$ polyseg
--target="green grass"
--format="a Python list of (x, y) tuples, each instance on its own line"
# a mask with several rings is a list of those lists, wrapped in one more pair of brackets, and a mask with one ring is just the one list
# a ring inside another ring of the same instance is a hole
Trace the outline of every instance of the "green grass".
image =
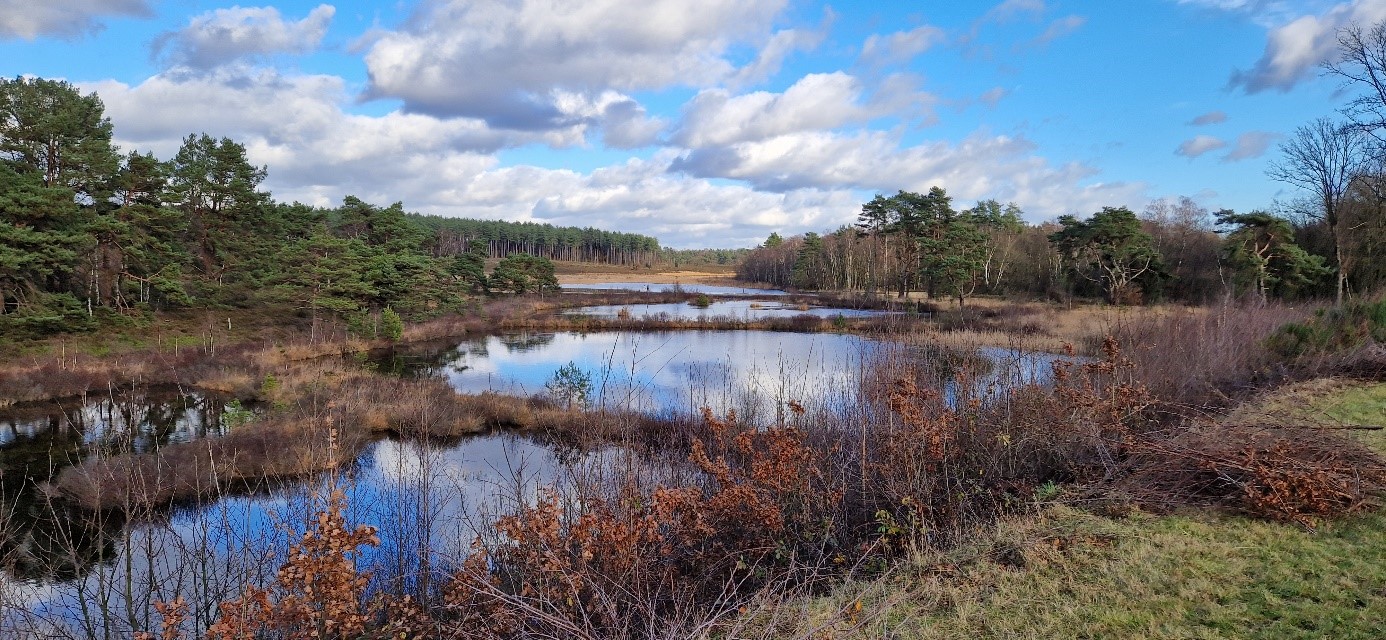
[(1320, 401), (1314, 408), (1333, 419), (1349, 424), (1371, 424), (1380, 425), (1386, 421), (1386, 383), (1365, 383), (1358, 386), (1353, 386)]
[[(1296, 383), (1274, 390), (1236, 409), (1226, 420), (1238, 423), (1261, 424), (1316, 425), (1330, 428), (1355, 425), (1386, 426), (1386, 383), (1338, 378), (1323, 378)], [(1380, 453), (1386, 456), (1386, 431), (1349, 430), (1350, 435)]]
[[(974, 638), (1375, 638), (1386, 635), (1386, 521), (1381, 513), (1362, 514), (1309, 531), (1293, 526), (1211, 514), (1159, 516), (1140, 513), (1113, 519), (1057, 505), (1035, 516), (1001, 525), (993, 534), (948, 555), (919, 560), (888, 579), (845, 585), (835, 595), (813, 602), (809, 626), (829, 625), (830, 637)], [(864, 601), (855, 629), (847, 612), (858, 597)]]

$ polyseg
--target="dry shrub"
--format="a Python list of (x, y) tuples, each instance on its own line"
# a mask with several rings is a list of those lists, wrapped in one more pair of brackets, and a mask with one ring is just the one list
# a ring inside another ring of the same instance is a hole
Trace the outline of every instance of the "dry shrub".
[(270, 588), (247, 587), (240, 597), (220, 604), (220, 619), (207, 630), (213, 640), (249, 640), (270, 634), (288, 640), (300, 640), (362, 637), (373, 617), (362, 598), (369, 580), (369, 574), (358, 572), (355, 559), (360, 547), (380, 544), (374, 527), (362, 525), (352, 529), (347, 526), (343, 513), (346, 503), (345, 494), (334, 488), (323, 511), (318, 513), (314, 528), (304, 533), (302, 540), (290, 549), (288, 561), (279, 569), (276, 583)]
[(1138, 441), (1151, 432), (1149, 395), (1129, 377), (1129, 366), (1114, 341), (1108, 340), (1103, 359), (1085, 362), (1057, 361), (1052, 385), (1027, 384), (1011, 386), (994, 395), (970, 381), (974, 371), (965, 361), (949, 366), (954, 382), (948, 389), (926, 383), (937, 374), (905, 374), (875, 393), (884, 394), (890, 414), (872, 422), (861, 436), (863, 477), (858, 519), (874, 520), (892, 545), (901, 548), (952, 543), (977, 525), (1030, 504), (1035, 488), (1046, 482), (1098, 481), (1118, 475)]
[(135, 640), (178, 640), (182, 638), (181, 627), (188, 614), (188, 605), (181, 595), (170, 602), (156, 602), (152, 604), (161, 618), (160, 633), (157, 637), (148, 632), (139, 632), (135, 634)]
[(488, 391), (480, 394), (459, 396), (456, 401), (467, 414), (478, 417), (484, 424), (500, 427), (517, 428), (527, 428), (535, 425), (534, 402), (526, 399), (503, 395)]
[(1370, 449), (1340, 434), (1317, 428), (1264, 428), (1242, 425), (1214, 425), (1186, 433), (1165, 442), (1150, 443), (1124, 485), (1149, 504), (1204, 504), (1226, 508), (1249, 515), (1311, 526), (1319, 519), (1339, 516), (1367, 507), (1386, 487), (1386, 464)]
[(1210, 308), (1191, 308), (1172, 310), (1166, 313), (1134, 316), (1118, 321), (1110, 330), (1132, 363), (1133, 375), (1177, 417), (1193, 415), (1227, 406), (1247, 390), (1277, 379), (1284, 373), (1278, 359), (1266, 349), (1265, 341), (1279, 326), (1306, 317), (1307, 311), (1276, 303), (1262, 305), (1228, 304)]
[(1125, 350), (1131, 379), (1144, 387), (1153, 400), (1161, 430), (1138, 434), (1123, 447), (1129, 458), (1118, 484), (1150, 505), (1200, 504), (1221, 506), (1249, 515), (1310, 525), (1315, 519), (1334, 517), (1362, 508), (1386, 486), (1382, 459), (1370, 450), (1340, 434), (1325, 430), (1273, 428), (1267, 424), (1215, 424), (1216, 417), (1229, 405), (1271, 382), (1305, 373), (1303, 367), (1293, 370), (1266, 348), (1266, 338), (1282, 325), (1306, 317), (1308, 312), (1278, 304), (1262, 305), (1224, 305), (1216, 308), (1183, 310), (1117, 324), (1116, 337)]
[(832, 545), (830, 525), (821, 518), (835, 511), (842, 494), (823, 482), (821, 453), (807, 444), (797, 428), (750, 429), (738, 424), (734, 415), (719, 419), (705, 411), (703, 437), (694, 443), (691, 460), (704, 474), (705, 484), (643, 488), (628, 480), (603, 487), (590, 487), (579, 502), (549, 490), (513, 515), (501, 518), (495, 525), (504, 542), (489, 549), (478, 548), (443, 589), (443, 606), (409, 608), (407, 621), (391, 620), (388, 629), (429, 637), (528, 637), (643, 638), (662, 632), (676, 637), (697, 623), (728, 614), (762, 588), (815, 564)]

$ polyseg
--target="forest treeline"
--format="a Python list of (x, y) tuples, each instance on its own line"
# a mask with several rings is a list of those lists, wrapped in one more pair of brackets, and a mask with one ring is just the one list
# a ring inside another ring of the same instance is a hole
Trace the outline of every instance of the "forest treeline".
[[(813, 290), (848, 290), (897, 297), (913, 291), (963, 301), (975, 294), (1019, 295), (1056, 298), (1089, 297), (1125, 304), (1167, 299), (1201, 303), (1227, 296), (1253, 295), (1265, 299), (1324, 295), (1333, 292), (1332, 244), (1322, 221), (1287, 218), (1262, 211), (1241, 214), (1228, 210), (1210, 212), (1189, 198), (1155, 201), (1139, 215), (1125, 207), (1106, 207), (1084, 219), (1064, 215), (1054, 222), (1026, 224), (1019, 206), (985, 199), (969, 209), (955, 210), (945, 190), (936, 187), (925, 194), (902, 191), (893, 196), (879, 196), (864, 205), (857, 224), (826, 233), (783, 238), (774, 233), (738, 266), (739, 278)], [(1385, 232), (1377, 206), (1355, 200), (1353, 214), (1360, 231), (1349, 243), (1347, 254), (1354, 264), (1347, 283), (1351, 290), (1368, 291), (1381, 286), (1386, 270), (1370, 257), (1378, 255)]]
[[(503, 258), (514, 253), (524, 253), (544, 257), (550, 260), (648, 266), (658, 260), (661, 248), (657, 238), (637, 234), (607, 231), (594, 228), (558, 227), (544, 223), (468, 219), (414, 214), (409, 218), (432, 235), (431, 248), (435, 255), (444, 256), (458, 255), (476, 249), (483, 251), (487, 258)], [(481, 248), (473, 247), (474, 243), (481, 243)]]
[(914, 292), (963, 301), (977, 293), (1059, 298), (1090, 297), (1123, 304), (1166, 299), (1201, 303), (1225, 297), (1255, 296), (1261, 299), (1332, 296), (1340, 283), (1345, 294), (1376, 291), (1386, 282), (1386, 262), (1379, 259), (1386, 244), (1386, 209), (1375, 193), (1383, 174), (1361, 175), (1337, 206), (1337, 225), (1351, 230), (1335, 235), (1326, 217), (1313, 214), (1314, 201), (1298, 201), (1279, 212), (1210, 211), (1188, 198), (1155, 201), (1140, 214), (1123, 207), (1105, 207), (1085, 219), (1064, 215), (1054, 222), (1026, 224), (1019, 206), (986, 199), (967, 209), (955, 210), (945, 190), (935, 187), (925, 194), (902, 191), (890, 197), (879, 195), (863, 206), (857, 223), (823, 234), (812, 233), (786, 238), (773, 234), (739, 264), (738, 277), (785, 287), (816, 290), (840, 290), (899, 296)]
[(325, 320), (361, 334), (378, 332), (381, 313), (418, 314), (450, 310), (474, 294), (540, 291), (556, 287), (552, 259), (641, 266), (656, 263), (725, 264), (739, 258), (739, 252), (662, 250), (656, 238), (636, 234), (518, 222), (457, 219), (406, 213), (400, 203), (383, 207), (349, 196), (335, 209), (277, 202), (261, 186), (267, 171), (250, 163), (243, 145), (231, 139), (189, 134), (171, 160), (145, 153), (121, 153), (112, 143), (112, 125), (97, 94), (82, 94), (66, 82), (35, 78), (0, 79), (0, 336), (29, 337), (92, 329), (151, 311), (178, 308), (248, 308), (268, 305), (292, 311), (316, 327)]
[(479, 251), (488, 258), (503, 258), (514, 253), (526, 253), (557, 261), (582, 262), (641, 267), (661, 265), (679, 268), (719, 265), (734, 265), (749, 253), (750, 249), (674, 249), (661, 246), (658, 238), (639, 234), (609, 231), (588, 227), (558, 227), (545, 223), (469, 219), (410, 213), (408, 218), (430, 232), (430, 247), (436, 256), (450, 256), (472, 251)]

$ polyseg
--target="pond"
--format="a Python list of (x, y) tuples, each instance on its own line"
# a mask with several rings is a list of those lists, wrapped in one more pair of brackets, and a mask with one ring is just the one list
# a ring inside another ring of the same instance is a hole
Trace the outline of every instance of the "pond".
[(780, 296), (789, 295), (785, 291), (774, 289), (764, 289), (745, 287), (724, 286), (689, 283), (611, 282), (586, 284), (561, 284), (562, 289), (576, 291), (626, 291), (649, 292), (674, 292), (726, 296)]
[[(0, 420), (5, 512), (11, 514), (2, 550), (21, 559), (0, 576), (0, 620), (0, 636), (9, 637), (18, 628), (110, 623), (113, 637), (129, 636), (130, 620), (153, 620), (148, 603), (181, 593), (198, 603), (234, 597), (238, 585), (268, 583), (329, 489), (329, 476), (263, 483), (126, 522), (118, 517), (76, 512), (33, 497), (31, 490), (60, 467), (108, 449), (146, 451), (161, 444), (219, 435), (239, 410), (212, 396), (159, 389), (7, 412)], [(788, 399), (824, 411), (847, 410), (857, 397), (857, 387), (891, 358), (918, 357), (922, 351), (853, 335), (750, 331), (514, 333), (449, 342), (377, 359), (374, 365), (404, 376), (441, 376), (460, 392), (543, 393), (559, 368), (571, 363), (591, 380), (593, 404), (665, 414), (690, 412), (707, 405), (720, 413), (734, 408), (745, 420), (767, 422), (781, 416)], [(645, 459), (617, 447), (581, 452), (524, 434), (492, 433), (453, 441), (381, 440), (371, 444), (339, 477), (348, 499), (348, 521), (379, 525), (381, 544), (361, 557), (375, 574), (376, 588), (397, 588), (444, 570), (465, 556), (477, 531), (521, 502), (532, 501), (540, 486), (565, 484), (615, 469), (638, 469), (646, 478), (681, 473), (680, 463)], [(981, 352), (990, 363), (987, 380), (1042, 380), (1053, 357), (995, 349)], [(89, 604), (105, 593), (104, 611), (93, 612)]]
[[(401, 375), (443, 377), (460, 393), (494, 392), (524, 396), (546, 393), (559, 368), (571, 363), (591, 381), (591, 405), (666, 414), (695, 413), (705, 406), (720, 414), (733, 409), (745, 420), (774, 419), (789, 399), (811, 408), (834, 410), (856, 401), (860, 382), (889, 363), (932, 355), (921, 349), (844, 333), (800, 333), (750, 330), (738, 331), (684, 330), (637, 332), (534, 332), (485, 336), (434, 346), (426, 351), (403, 352), (379, 359), (379, 365)], [(978, 388), (1046, 380), (1056, 356), (996, 347), (979, 349), (977, 355), (989, 364), (977, 381)]]
[(460, 393), (494, 392), (524, 396), (544, 393), (559, 368), (571, 363), (591, 380), (591, 405), (664, 414), (697, 412), (704, 405), (721, 414), (734, 408), (739, 415), (752, 420), (770, 415), (788, 399), (808, 405), (847, 401), (852, 396), (865, 363), (890, 345), (853, 335), (829, 333), (814, 334), (764, 331), (682, 331), (640, 332), (553, 332), (494, 335), (464, 340), (427, 353), (409, 356), (394, 366), (404, 374), (443, 377)]
[(744, 300), (723, 300), (710, 302), (706, 307), (685, 303), (643, 304), (586, 306), (565, 311), (565, 315), (580, 315), (604, 318), (617, 318), (624, 311), (633, 319), (649, 318), (654, 319), (692, 320), (726, 318), (745, 321), (773, 318), (786, 318), (806, 315), (823, 318), (856, 318), (900, 314), (893, 312), (795, 305), (766, 301)]

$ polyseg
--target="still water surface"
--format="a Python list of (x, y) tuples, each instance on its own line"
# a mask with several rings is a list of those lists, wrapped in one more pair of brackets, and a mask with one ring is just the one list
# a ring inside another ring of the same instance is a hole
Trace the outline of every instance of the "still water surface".
[(615, 318), (624, 311), (633, 319), (647, 318), (660, 319), (693, 320), (717, 318), (729, 318), (737, 320), (755, 320), (773, 318), (785, 318), (806, 315), (823, 318), (856, 318), (899, 314), (892, 312), (792, 305), (776, 302), (748, 300), (723, 300), (710, 303), (706, 308), (684, 303), (613, 305), (602, 305), (582, 307), (567, 311), (565, 315), (579, 315), (603, 318)]
[[(144, 617), (150, 600), (167, 599), (177, 592), (209, 600), (230, 598), (232, 585), (271, 581), (288, 544), (295, 540), (327, 489), (323, 478), (272, 483), (198, 504), (182, 505), (159, 517), (131, 524), (112, 521), (73, 525), (44, 521), (37, 501), (21, 497), (59, 467), (85, 455), (99, 454), (101, 445), (117, 436), (137, 450), (224, 433), (226, 401), (197, 394), (138, 392), (68, 404), (51, 411), (10, 412), (0, 418), (0, 481), (7, 507), (22, 511), (6, 530), (17, 536), (29, 561), (0, 577), (0, 596), (11, 605), (6, 615), (70, 625), (90, 615), (83, 609), (93, 596), (123, 584), (139, 587), (110, 604), (112, 624), (128, 624), (127, 610)], [(901, 347), (853, 335), (746, 331), (665, 331), (661, 332), (525, 333), (478, 337), (388, 359), (378, 363), (404, 375), (444, 377), (459, 392), (541, 393), (558, 368), (571, 363), (592, 377), (595, 404), (660, 413), (683, 413), (707, 406), (721, 413), (734, 408), (745, 419), (772, 420), (787, 399), (829, 410), (848, 404), (874, 359), (900, 352)], [(541, 485), (561, 484), (575, 474), (599, 473), (614, 464), (643, 467), (648, 474), (670, 473), (669, 464), (642, 460), (618, 449), (579, 453), (519, 434), (495, 433), (444, 443), (388, 439), (371, 444), (344, 474), (350, 521), (379, 525), (382, 544), (364, 555), (381, 584), (418, 579), (421, 558), (431, 558), (428, 570), (439, 571), (464, 556), (480, 524), (532, 497)], [(983, 351), (993, 361), (992, 376), (1021, 380), (1042, 378), (1053, 357), (996, 350)]]
[(715, 295), (764, 296), (783, 296), (788, 294), (783, 290), (697, 284), (666, 284), (643, 282), (609, 282), (589, 284), (564, 284), (561, 289), (579, 291), (591, 290), (596, 291), (622, 291), (655, 292), (677, 291), (685, 293)]

